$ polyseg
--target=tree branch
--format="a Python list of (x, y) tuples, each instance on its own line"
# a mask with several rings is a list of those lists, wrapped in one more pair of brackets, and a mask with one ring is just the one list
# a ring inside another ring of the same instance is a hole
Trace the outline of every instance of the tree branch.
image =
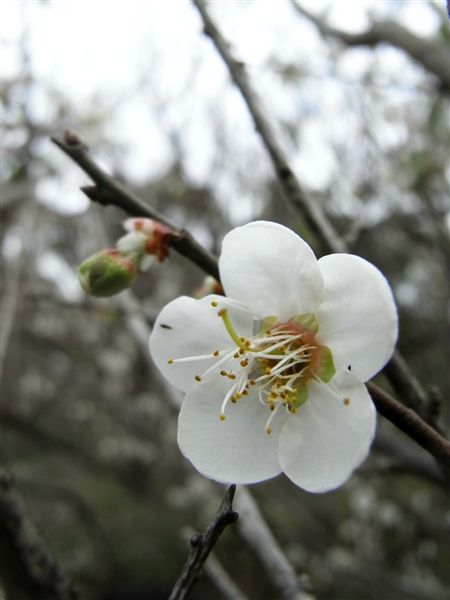
[(434, 456), (445, 469), (446, 473), (450, 475), (450, 442), (443, 437), (442, 435), (429, 425), (416, 413), (393, 398), (384, 390), (372, 382), (367, 382), (366, 384), (378, 411), (381, 414)]
[(61, 567), (51, 555), (48, 549), (43, 543), (27, 516), (21, 500), (17, 493), (12, 490), (12, 478), (4, 473), (0, 473), (0, 579), (9, 597), (16, 600), (78, 600), (80, 596), (64, 573)]
[(205, 34), (210, 37), (213, 43), (229, 70), (230, 75), (243, 97), (253, 120), (254, 124), (271, 159), (283, 194), (288, 202), (301, 212), (310, 226), (319, 236), (325, 247), (334, 252), (345, 252), (345, 246), (320, 208), (305, 192), (291, 169), (287, 157), (278, 142), (270, 124), (263, 112), (259, 99), (252, 88), (243, 63), (235, 59), (231, 54), (228, 44), (215, 25), (208, 13), (205, 4), (202, 0), (192, 0), (199, 12), (203, 22)]
[(87, 186), (81, 189), (90, 199), (104, 205), (111, 204), (121, 208), (131, 216), (146, 217), (160, 221), (173, 230), (174, 236), (170, 244), (178, 253), (185, 256), (205, 271), (217, 279), (219, 278), (217, 259), (207, 250), (198, 243), (188, 231), (178, 228), (158, 212), (124, 187), (96, 164), (89, 155), (89, 149), (79, 137), (73, 131), (66, 131), (63, 139), (52, 137), (52, 141), (88, 174), (96, 184), (95, 186)]
[(362, 45), (372, 47), (382, 43), (387, 43), (402, 50), (410, 57), (438, 79), (442, 91), (450, 94), (450, 68), (449, 51), (444, 44), (439, 44), (413, 34), (408, 30), (392, 20), (374, 21), (368, 29), (358, 34), (349, 33), (329, 26), (324, 20), (308, 11), (294, 0), (290, 1), (297, 12), (311, 21), (325, 37), (332, 37), (339, 40), (347, 46), (352, 47)]
[(227, 526), (232, 524), (238, 519), (239, 515), (231, 509), (236, 487), (235, 485), (231, 485), (228, 489), (223, 499), (215, 518), (211, 522), (204, 533), (194, 536), (191, 540), (191, 552), (175, 585), (170, 595), (168, 600), (183, 600), (200, 574), (203, 565), (212, 549), (217, 542), (219, 537)]

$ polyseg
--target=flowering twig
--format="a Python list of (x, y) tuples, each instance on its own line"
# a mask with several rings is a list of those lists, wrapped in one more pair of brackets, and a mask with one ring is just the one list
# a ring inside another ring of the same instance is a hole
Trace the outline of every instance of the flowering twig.
[(203, 534), (198, 534), (191, 539), (191, 552), (177, 581), (170, 595), (169, 600), (183, 600), (199, 575), (203, 565), (213, 547), (224, 530), (227, 526), (232, 524), (237, 520), (239, 516), (237, 512), (233, 511), (232, 504), (236, 487), (235, 485), (231, 485), (228, 489), (224, 497), (216, 515)]
[(56, 137), (50, 139), (90, 176), (96, 185), (83, 187), (82, 190), (91, 200), (104, 205), (112, 204), (123, 209), (131, 216), (146, 217), (157, 220), (172, 229), (175, 234), (169, 243), (178, 253), (185, 256), (215, 278), (219, 277), (216, 258), (196, 241), (190, 233), (183, 229), (178, 228), (152, 207), (144, 202), (109, 175), (90, 157), (87, 145), (73, 131), (66, 131), (63, 139)]
[[(86, 145), (77, 137), (74, 143), (73, 134), (66, 133), (64, 140), (53, 137), (53, 141), (96, 181), (99, 189), (104, 189), (109, 198), (108, 202), (128, 211), (130, 215), (154, 218), (160, 218), (150, 206), (144, 203), (117, 183), (103, 171), (96, 164), (88, 155)], [(433, 428), (428, 426), (423, 419), (416, 415), (414, 419), (406, 419), (401, 403), (395, 401), (386, 408), (382, 414), (410, 437), (416, 441), (436, 458), (442, 462), (442, 440), (444, 444), (444, 455), (450, 447), (450, 443), (441, 436), (437, 438), (432, 434), (437, 433)], [(392, 385), (408, 406), (416, 409), (424, 404), (424, 393), (416, 379), (410, 372), (402, 357), (396, 352), (393, 357), (383, 371), (389, 379)], [(217, 258), (197, 243), (186, 231), (182, 230), (181, 239), (174, 248), (208, 273), (218, 278), (218, 267)], [(105, 180), (107, 185), (103, 187)], [(172, 225), (165, 220), (166, 224)]]
[(4, 473), (0, 473), (0, 576), (9, 598), (41, 600), (78, 600), (80, 596), (40, 538), (27, 516), (21, 500), (17, 494), (12, 488), (12, 477)]
[[(321, 208), (304, 190), (290, 166), (287, 155), (277, 140), (269, 121), (265, 116), (258, 98), (252, 87), (243, 63), (235, 59), (230, 52), (229, 45), (220, 32), (209, 15), (204, 0), (192, 0), (202, 18), (204, 29), (204, 33), (209, 37), (228, 68), (231, 77), (241, 94), (249, 111), (251, 117), (271, 160), (284, 197), (302, 214), (312, 230), (316, 232), (327, 251), (336, 252), (348, 252), (347, 246), (337, 232)], [(427, 395), (408, 368), (400, 354), (396, 350), (384, 371), (391, 384), (407, 404), (422, 415), (426, 415)]]

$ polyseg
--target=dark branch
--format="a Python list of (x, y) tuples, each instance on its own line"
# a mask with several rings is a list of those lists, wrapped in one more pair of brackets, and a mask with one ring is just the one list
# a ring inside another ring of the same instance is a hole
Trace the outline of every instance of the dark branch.
[(21, 500), (17, 493), (12, 490), (12, 478), (0, 472), (0, 579), (9, 598), (17, 600), (78, 600), (80, 596), (64, 573), (61, 567), (50, 553), (27, 516)]
[(170, 244), (178, 253), (188, 258), (195, 264), (217, 279), (219, 278), (217, 259), (207, 250), (198, 243), (188, 231), (178, 228), (157, 211), (126, 189), (103, 170), (89, 156), (88, 148), (80, 138), (74, 132), (66, 131), (63, 139), (53, 137), (52, 141), (62, 150), (90, 176), (96, 185), (83, 187), (82, 191), (92, 200), (104, 205), (111, 204), (121, 208), (131, 216), (146, 217), (160, 221), (173, 230), (174, 236)]
[(203, 22), (205, 34), (210, 37), (217, 50), (227, 66), (234, 82), (241, 93), (252, 117), (256, 129), (260, 135), (273, 164), (283, 195), (296, 209), (300, 211), (310, 226), (320, 237), (326, 248), (334, 252), (345, 252), (345, 246), (317, 204), (306, 194), (292, 170), (287, 157), (278, 142), (270, 124), (264, 113), (259, 100), (251, 86), (244, 65), (232, 56), (227, 43), (211, 19), (204, 4), (201, 0), (192, 0), (199, 12)]
[(408, 408), (390, 396), (389, 394), (372, 382), (367, 382), (367, 386), (379, 413), (389, 420), (426, 450), (432, 454), (439, 462), (447, 473), (450, 475), (450, 442), (423, 420), (412, 410)]
[(232, 504), (236, 487), (235, 485), (231, 485), (228, 489), (223, 499), (219, 509), (215, 517), (208, 526), (204, 533), (194, 536), (191, 540), (191, 549), (190, 554), (183, 568), (182, 572), (173, 589), (168, 600), (183, 600), (200, 574), (203, 565), (215, 544), (226, 527), (234, 523), (238, 518), (239, 514), (232, 510)]
[(428, 71), (438, 78), (441, 89), (447, 93), (450, 93), (450, 69), (449, 50), (442, 44), (415, 35), (400, 25), (391, 20), (376, 21), (371, 24), (370, 28), (361, 33), (353, 34), (331, 27), (322, 19), (311, 13), (295, 1), (290, 0), (298, 13), (312, 21), (325, 37), (331, 37), (339, 40), (347, 46), (352, 47), (362, 45), (372, 47), (382, 43), (387, 43), (402, 50), (409, 56)]

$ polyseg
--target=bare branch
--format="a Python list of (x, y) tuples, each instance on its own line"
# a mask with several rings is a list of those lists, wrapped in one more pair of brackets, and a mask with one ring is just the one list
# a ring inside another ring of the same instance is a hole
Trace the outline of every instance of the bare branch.
[(450, 465), (450, 442), (423, 420), (412, 410), (408, 408), (393, 398), (381, 388), (372, 382), (367, 382), (367, 386), (379, 413), (389, 420), (426, 450), (432, 454), (449, 473)]
[(177, 227), (149, 205), (126, 189), (103, 170), (90, 158), (87, 145), (73, 131), (66, 131), (63, 139), (52, 137), (52, 141), (62, 150), (90, 176), (96, 185), (84, 187), (82, 191), (92, 200), (104, 205), (112, 204), (119, 207), (132, 216), (145, 217), (157, 220), (165, 224), (173, 230), (174, 236), (170, 244), (178, 253), (188, 258), (195, 264), (214, 277), (219, 278), (217, 259), (194, 239), (192, 235), (185, 230)]
[(191, 552), (175, 585), (170, 595), (168, 600), (183, 600), (200, 574), (203, 565), (212, 549), (217, 542), (219, 537), (227, 526), (233, 524), (239, 517), (238, 513), (232, 510), (232, 504), (236, 488), (236, 485), (231, 485), (228, 489), (223, 499), (215, 518), (211, 522), (204, 533), (194, 536), (191, 540)]
[[(204, 572), (209, 578), (211, 582), (221, 593), (226, 600), (248, 600), (247, 596), (242, 591), (237, 585), (223, 566), (215, 554), (212, 551), (204, 565)], [(191, 527), (183, 528), (183, 538), (190, 540), (195, 534), (194, 530)]]
[(59, 565), (46, 547), (27, 516), (22, 502), (17, 493), (12, 488), (12, 478), (4, 473), (0, 473), (0, 579), (9, 597), (20, 600), (77, 600), (80, 596)]
[(339, 40), (347, 46), (351, 47), (358, 46), (375, 46), (381, 43), (387, 43), (402, 50), (409, 56), (432, 74), (437, 77), (442, 91), (450, 94), (450, 69), (449, 50), (443, 45), (415, 35), (397, 23), (390, 20), (376, 21), (372, 23), (369, 29), (357, 34), (349, 33), (329, 26), (324, 20), (308, 11), (294, 0), (290, 3), (295, 7), (296, 11), (313, 22), (322, 34), (327, 37), (331, 37)]
[(204, 2), (200, 0), (192, 0), (199, 12), (203, 22), (205, 34), (210, 37), (217, 50), (229, 69), (230, 75), (243, 97), (254, 122), (255, 127), (259, 134), (266, 149), (269, 154), (279, 181), (282, 192), (285, 197), (296, 209), (300, 211), (311, 227), (320, 237), (325, 246), (335, 252), (345, 252), (345, 246), (324, 214), (317, 203), (306, 194), (292, 170), (287, 157), (277, 140), (272, 128), (262, 109), (259, 99), (252, 88), (243, 64), (235, 59), (231, 54), (228, 44), (215, 25), (208, 13)]

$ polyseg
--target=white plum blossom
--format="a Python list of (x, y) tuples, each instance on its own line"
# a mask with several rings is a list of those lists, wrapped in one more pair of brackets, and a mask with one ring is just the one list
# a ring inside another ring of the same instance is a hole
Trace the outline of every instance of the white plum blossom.
[(219, 263), (221, 280), (226, 296), (211, 294), (199, 300), (182, 296), (169, 303), (158, 316), (150, 341), (151, 354), (157, 366), (170, 383), (186, 393), (179, 416), (178, 443), (182, 452), (203, 475), (220, 482), (249, 484), (269, 479), (283, 472), (298, 486), (311, 492), (324, 492), (342, 485), (366, 457), (375, 433), (376, 412), (364, 382), (376, 374), (390, 358), (397, 338), (397, 313), (390, 287), (378, 269), (362, 258), (348, 254), (332, 254), (317, 260), (309, 246), (291, 230), (275, 223), (259, 221), (234, 229), (224, 238)]

